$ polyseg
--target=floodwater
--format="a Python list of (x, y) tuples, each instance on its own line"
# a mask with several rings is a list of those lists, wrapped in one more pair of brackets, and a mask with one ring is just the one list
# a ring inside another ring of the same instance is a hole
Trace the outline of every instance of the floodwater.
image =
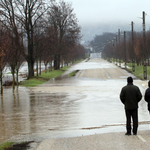
[[(100, 59), (94, 59), (88, 62), (83, 62), (71, 67), (69, 71), (80, 70), (76, 77), (66, 78), (58, 78), (51, 80), (45, 84), (38, 87), (32, 88), (19, 87), (14, 90), (10, 87), (4, 87), (4, 94), (0, 98), (0, 143), (9, 140), (17, 140), (15, 141), (24, 140), (42, 140), (48, 138), (66, 137), (77, 136), (110, 132), (125, 132), (125, 120), (124, 107), (119, 98), (120, 91), (123, 86), (126, 85), (126, 77), (132, 74), (130, 74), (121, 69), (118, 72), (118, 79), (111, 78), (111, 74), (107, 72), (105, 77), (100, 75), (99, 74), (99, 78), (87, 78), (89, 73), (91, 77), (91, 69), (93, 69), (93, 75), (95, 69), (99, 69), (103, 72), (106, 68), (110, 70), (119, 68), (114, 65)], [(143, 98), (139, 104), (139, 130), (149, 129), (149, 115), (147, 109), (147, 105)], [(135, 78), (134, 83), (139, 86), (143, 94), (147, 87), (146, 85), (147, 81), (142, 81)], [(84, 75), (84, 70), (86, 70), (86, 74)], [(88, 74), (88, 69), (90, 71)]]

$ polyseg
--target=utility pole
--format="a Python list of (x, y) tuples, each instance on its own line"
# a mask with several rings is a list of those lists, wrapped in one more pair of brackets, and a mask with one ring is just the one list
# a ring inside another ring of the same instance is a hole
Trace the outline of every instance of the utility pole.
[(116, 58), (116, 66), (117, 64), (117, 59), (118, 55), (117, 52), (118, 54), (117, 49), (117, 36), (114, 38), (116, 39), (115, 44)]
[(124, 30), (124, 47), (125, 59), (125, 70), (126, 68), (126, 64), (127, 60), (126, 53), (126, 32)]
[[(121, 56), (120, 51), (118, 48), (118, 53), (119, 61), (119, 65), (121, 68), (121, 59), (120, 54)], [(120, 48), (120, 29), (118, 29), (118, 42)]]
[(135, 72), (135, 58), (134, 45), (134, 33), (133, 24), (134, 24), (132, 20), (131, 24), (131, 28), (132, 42), (132, 57), (131, 55), (132, 59), (132, 71)]
[(146, 54), (147, 56), (146, 43), (146, 39), (145, 26), (145, 13), (143, 10), (143, 71), (144, 79), (147, 79), (147, 66), (146, 62), (147, 64), (146, 57), (147, 57)]

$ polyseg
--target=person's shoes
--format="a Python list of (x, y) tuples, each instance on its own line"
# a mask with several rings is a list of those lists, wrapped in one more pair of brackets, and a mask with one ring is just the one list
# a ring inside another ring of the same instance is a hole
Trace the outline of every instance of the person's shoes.
[(128, 135), (128, 136), (132, 134), (128, 132), (124, 134), (127, 135)]
[(137, 135), (137, 133), (133, 133), (133, 135)]

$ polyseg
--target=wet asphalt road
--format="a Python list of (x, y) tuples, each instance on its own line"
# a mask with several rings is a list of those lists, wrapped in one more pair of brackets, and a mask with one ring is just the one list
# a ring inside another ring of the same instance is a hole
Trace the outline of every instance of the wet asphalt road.
[(97, 134), (84, 136), (76, 137), (64, 138), (48, 139), (41, 142), (36, 148), (36, 150), (79, 150), (149, 150), (150, 144), (149, 142), (150, 138), (150, 132), (147, 130), (145, 131), (141, 130), (143, 131), (139, 131), (137, 136), (133, 135), (129, 136), (125, 136), (122, 132), (115, 132), (111, 133)]
[[(14, 91), (10, 88), (4, 89), (4, 94), (1, 98), (0, 105), (0, 134), (1, 132), (0, 141), (1, 142), (5, 141), (11, 138), (11, 140), (34, 140), (39, 141), (50, 138), (65, 137), (73, 137), (93, 134), (125, 131), (125, 119), (124, 108), (119, 99), (119, 94), (121, 89), (126, 83), (126, 78), (132, 75), (124, 70), (119, 68), (115, 65), (108, 62), (100, 58), (96, 59), (92, 59), (87, 62), (80, 63), (73, 66), (60, 78), (54, 79), (38, 87), (32, 88), (28, 88), (20, 87)], [(140, 123), (139, 130), (149, 129), (149, 115), (147, 109), (146, 103), (143, 99), (139, 104), (139, 121)], [(142, 81), (137, 79), (133, 76), (135, 85), (138, 85), (144, 95), (145, 90), (147, 87), (147, 81)], [(75, 70), (80, 70), (75, 77), (66, 78), (67, 74)]]

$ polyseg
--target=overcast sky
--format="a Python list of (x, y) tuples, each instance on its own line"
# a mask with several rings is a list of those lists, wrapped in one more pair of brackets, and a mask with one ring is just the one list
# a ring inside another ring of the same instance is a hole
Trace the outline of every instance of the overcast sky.
[(72, 8), (74, 8), (74, 12), (79, 20), (79, 24), (82, 28), (83, 40), (92, 40), (95, 35), (99, 35), (103, 33), (104, 32), (117, 32), (119, 28), (122, 31), (130, 31), (131, 29), (131, 21), (135, 22), (134, 23), (134, 29), (137, 31), (142, 31), (142, 19), (139, 18), (140, 17), (142, 18), (142, 13), (144, 10), (147, 15), (146, 16), (146, 29), (150, 29), (150, 0), (64, 0), (67, 2), (71, 2), (72, 4)]

